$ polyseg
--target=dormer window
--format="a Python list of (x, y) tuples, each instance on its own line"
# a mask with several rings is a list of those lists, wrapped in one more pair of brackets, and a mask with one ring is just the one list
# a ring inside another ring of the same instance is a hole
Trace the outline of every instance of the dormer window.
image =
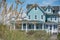
[(35, 15), (35, 19), (37, 19), (37, 15)]
[(37, 10), (37, 7), (35, 7), (35, 10)]
[(48, 9), (48, 13), (50, 10), (51, 9)]

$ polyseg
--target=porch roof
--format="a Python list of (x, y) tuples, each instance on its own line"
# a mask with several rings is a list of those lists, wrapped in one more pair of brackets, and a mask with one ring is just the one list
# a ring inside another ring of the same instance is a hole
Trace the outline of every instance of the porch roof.
[(45, 22), (45, 24), (53, 24), (51, 25), (55, 24), (58, 25), (58, 23), (54, 22)]
[(16, 23), (45, 23), (43, 21), (31, 20), (20, 20), (16, 21)]

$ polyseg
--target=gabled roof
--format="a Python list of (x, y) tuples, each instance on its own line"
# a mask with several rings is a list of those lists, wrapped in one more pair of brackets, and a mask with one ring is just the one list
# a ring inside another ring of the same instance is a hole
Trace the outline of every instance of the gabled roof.
[(53, 10), (52, 6), (48, 5), (45, 9), (45, 12), (48, 8), (51, 9), (53, 12)]
[(43, 13), (45, 13), (43, 9), (39, 6), (37, 4), (33, 4), (29, 10), (28, 9), (27, 14), (34, 8), (38, 7)]
[[(60, 6), (49, 6), (51, 7), (54, 14), (58, 13), (59, 9)], [(44, 11), (47, 7), (48, 6), (41, 6), (41, 7)]]

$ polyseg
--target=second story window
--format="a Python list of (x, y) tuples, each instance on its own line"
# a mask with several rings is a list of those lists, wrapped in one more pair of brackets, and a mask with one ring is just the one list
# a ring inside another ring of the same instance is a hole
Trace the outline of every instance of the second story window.
[(52, 30), (52, 25), (50, 25), (50, 30)]
[(43, 19), (43, 15), (41, 15), (41, 19)]
[(56, 16), (55, 19), (56, 21)]
[(57, 29), (57, 25), (54, 25), (54, 29)]
[(48, 25), (46, 25), (45, 24), (44, 29), (48, 29)]
[(51, 19), (52, 21), (52, 16)]
[(30, 16), (29, 14), (29, 18), (30, 20)]
[(37, 15), (35, 15), (35, 19), (37, 19)]

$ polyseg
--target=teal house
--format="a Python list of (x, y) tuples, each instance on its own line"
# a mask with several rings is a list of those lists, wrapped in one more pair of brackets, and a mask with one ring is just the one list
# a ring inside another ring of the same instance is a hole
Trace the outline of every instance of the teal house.
[[(45, 30), (46, 32), (57, 33), (58, 31), (58, 27), (59, 17), (59, 13), (58, 15), (59, 10), (56, 9), (55, 11), (55, 7), (49, 6), (49, 5), (45, 7), (42, 7), (36, 4), (35, 4), (31, 5), (31, 6), (28, 10), (27, 8), (26, 17), (24, 17), (28, 19), (23, 19), (19, 22), (21, 22), (21, 29), (24, 30), (28, 31), (31, 30)], [(56, 8), (57, 8), (57, 7), (56, 6)], [(59, 8), (58, 7), (58, 9), (59, 9)]]

